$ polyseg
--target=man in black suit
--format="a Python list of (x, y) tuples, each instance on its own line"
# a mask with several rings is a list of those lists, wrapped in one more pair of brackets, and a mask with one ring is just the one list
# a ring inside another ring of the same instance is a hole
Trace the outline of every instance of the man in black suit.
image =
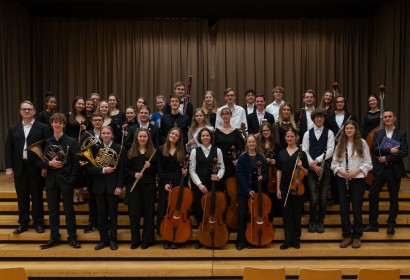
[(250, 134), (255, 134), (256, 136), (259, 132), (260, 126), (264, 121), (269, 122), (272, 126), (275, 122), (275, 120), (273, 115), (267, 112), (266, 113), (265, 106), (266, 102), (265, 100), (265, 96), (261, 94), (258, 94), (255, 99), (256, 109), (252, 114), (248, 115), (247, 114), (248, 124), (248, 130)]
[(126, 150), (130, 149), (133, 141), (134, 141), (136, 130), (139, 128), (145, 128), (149, 130), (151, 138), (151, 140), (156, 148), (158, 148), (161, 144), (160, 140), (161, 142), (160, 132), (158, 128), (149, 121), (150, 113), (150, 108), (147, 106), (143, 105), (140, 109), (138, 115), (138, 123), (134, 125), (133, 125), (129, 128), (127, 138), (126, 138), (124, 146)]
[[(190, 98), (186, 96), (186, 89), (185, 84), (181, 81), (177, 81), (174, 85), (174, 93), (171, 95), (177, 96), (180, 102), (178, 110), (181, 114), (185, 115), (188, 117), (189, 125), (193, 117), (194, 111), (193, 104), (187, 99)], [(164, 108), (164, 115), (167, 114), (171, 114), (172, 110), (172, 105), (169, 103), (167, 103)]]
[(243, 107), (245, 111), (247, 117), (251, 114), (255, 112), (256, 108), (255, 99), (256, 95), (254, 90), (252, 89), (248, 89), (245, 93), (246, 104)]
[(46, 243), (40, 246), (41, 249), (47, 249), (58, 245), (61, 237), (59, 233), (60, 221), (60, 199), (62, 198), (66, 221), (69, 245), (76, 249), (81, 247), (76, 238), (76, 222), (72, 196), (75, 182), (79, 173), (79, 162), (76, 155), (78, 151), (78, 145), (77, 140), (63, 133), (67, 120), (64, 114), (56, 113), (50, 117), (50, 122), (53, 129), (53, 136), (46, 140), (44, 147), (46, 151), (44, 153), (47, 157), (47, 161), (41, 161), (38, 163), (43, 169), (47, 169), (47, 174), (45, 182), (46, 186), (47, 203), (49, 208), (50, 230), (50, 240)]
[[(394, 227), (396, 223), (396, 219), (398, 215), (398, 193), (400, 189), (401, 178), (406, 176), (405, 166), (402, 159), (408, 155), (408, 147), (406, 133), (397, 129), (394, 125), (396, 120), (394, 113), (390, 110), (385, 110), (382, 116), (384, 125), (384, 128), (375, 132), (371, 147), (371, 150), (374, 156), (373, 163), (373, 178), (371, 187), (369, 191), (369, 225), (364, 228), (364, 231), (371, 231), (378, 232), (378, 226), (379, 194), (383, 185), (387, 182), (390, 203), (389, 214), (387, 221), (387, 235), (394, 235), (395, 231)], [(399, 145), (389, 148), (385, 148), (381, 147), (384, 137), (397, 141)]]
[(314, 127), (314, 123), (311, 118), (311, 113), (315, 107), (314, 108), (315, 102), (315, 92), (311, 89), (307, 89), (303, 95), (303, 97), (304, 107), (300, 110), (295, 112), (294, 117), (294, 119), (296, 123), (299, 130), (299, 139), (298, 143), (301, 144), (305, 132)]
[(47, 139), (51, 136), (49, 126), (35, 120), (34, 116), (36, 112), (34, 105), (31, 101), (23, 101), (20, 105), (20, 113), (22, 121), (10, 127), (7, 137), (5, 147), (5, 153), (6, 175), (11, 180), (14, 178), (18, 202), (19, 222), (20, 226), (14, 230), (13, 234), (19, 234), (28, 230), (30, 219), (30, 196), (32, 204), (32, 210), (31, 214), (34, 221), (34, 228), (37, 233), (43, 233), (44, 229), (43, 222), (44, 222), (43, 191), (43, 185), (40, 184), (41, 180), (41, 168), (35, 167), (34, 164), (37, 157), (34, 153), (24, 150), (30, 145), (39, 141)]
[(168, 133), (171, 128), (176, 127), (180, 128), (182, 132), (184, 146), (188, 141), (188, 130), (190, 122), (187, 116), (180, 113), (179, 110), (180, 104), (180, 100), (178, 96), (174, 94), (170, 99), (171, 113), (165, 114), (161, 120), (160, 125), (161, 145), (166, 142), (166, 138)]

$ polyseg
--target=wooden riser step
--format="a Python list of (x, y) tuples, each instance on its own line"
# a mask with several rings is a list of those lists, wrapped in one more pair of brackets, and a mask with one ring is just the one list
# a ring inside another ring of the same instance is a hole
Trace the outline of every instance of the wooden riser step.
[(187, 260), (175, 261), (137, 261), (133, 260), (121, 261), (86, 261), (82, 262), (74, 261), (27, 261), (23, 262), (19, 261), (0, 262), (0, 267), (24, 267), (29, 277), (67, 277), (71, 278), (80, 277), (106, 277), (110, 275), (113, 277), (165, 277), (172, 278), (189, 276), (193, 278), (198, 277), (205, 277), (209, 278), (222, 277), (236, 277), (233, 279), (242, 279), (243, 270), (245, 266), (249, 266), (263, 268), (285, 268), (287, 276), (296, 279), (299, 274), (300, 268), (335, 269), (341, 269), (344, 277), (350, 279), (356, 279), (358, 272), (361, 268), (400, 268), (402, 279), (408, 279), (410, 274), (410, 260), (373, 260), (367, 259), (362, 261), (352, 260), (345, 260), (337, 262), (333, 260), (274, 260), (240, 260), (236, 261), (218, 260), (214, 261), (210, 260), (186, 261)]
[[(0, 242), (6, 242), (10, 241), (17, 242), (41, 242), (49, 240), (49, 231), (47, 228), (45, 233), (39, 234), (32, 229), (19, 235), (12, 234), (14, 228), (0, 228)], [(386, 228), (380, 228), (380, 232), (365, 232), (361, 240), (370, 241), (410, 241), (410, 228), (402, 228), (396, 228), (396, 235), (386, 235)], [(339, 241), (342, 237), (341, 228), (327, 228), (324, 234), (315, 233), (309, 233), (306, 228), (302, 228), (302, 241), (313, 242)], [(99, 235), (97, 231), (85, 234), (82, 228), (77, 230), (77, 237), (79, 241), (93, 242), (98, 243), (99, 239)], [(118, 241), (123, 242), (129, 242), (131, 239), (130, 229), (118, 229)], [(280, 242), (284, 240), (284, 232), (283, 228), (275, 228), (275, 237), (274, 242)], [(61, 229), (60, 232), (61, 236), (61, 240), (66, 240), (68, 236), (65, 229)], [(190, 240), (197, 240), (198, 230), (194, 228)], [(235, 241), (237, 236), (236, 232), (230, 232), (230, 241)], [(157, 241), (163, 241), (162, 237), (156, 236)]]

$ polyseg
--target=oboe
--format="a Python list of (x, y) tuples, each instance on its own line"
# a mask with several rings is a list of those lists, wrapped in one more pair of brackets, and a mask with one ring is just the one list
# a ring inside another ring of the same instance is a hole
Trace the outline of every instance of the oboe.
[[(350, 197), (349, 179), (350, 178), (346, 178), (346, 197)], [(348, 165), (348, 151), (346, 146), (346, 153), (345, 151), (346, 161), (346, 172), (348, 173), (349, 170)]]
[(320, 175), (318, 177), (317, 183), (315, 188), (315, 192), (318, 193), (320, 184), (321, 182), (322, 177), (324, 172), (325, 165), (326, 153), (326, 149), (323, 154), (323, 159), (320, 165), (320, 167), (322, 171)]

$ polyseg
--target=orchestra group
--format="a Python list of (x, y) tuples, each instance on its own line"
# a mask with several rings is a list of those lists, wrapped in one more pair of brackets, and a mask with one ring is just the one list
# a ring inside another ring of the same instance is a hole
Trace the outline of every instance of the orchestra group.
[[(88, 188), (89, 224), (83, 231), (88, 233), (98, 230), (100, 239), (94, 250), (100, 250), (106, 247), (117, 250), (118, 205), (121, 197), (128, 206), (131, 249), (147, 249), (155, 243), (157, 236), (164, 240), (164, 249), (175, 249), (192, 239), (191, 215), (196, 220), (197, 230), (195, 248), (221, 248), (228, 242), (230, 232), (237, 231), (236, 246), (237, 250), (265, 246), (274, 240), (273, 217), (282, 217), (285, 237), (280, 249), (301, 248), (301, 220), (304, 210), (304, 203), (308, 201), (308, 232), (324, 233), (328, 203), (340, 204), (342, 236), (340, 247), (360, 248), (363, 231), (378, 231), (379, 194), (386, 183), (389, 194), (390, 205), (387, 223), (387, 235), (394, 235), (398, 211), (398, 196), (401, 178), (406, 175), (403, 159), (408, 153), (406, 134), (395, 126), (396, 117), (393, 111), (383, 107), (384, 88), (380, 87), (380, 96), (370, 95), (368, 101), (369, 109), (360, 126), (357, 116), (350, 111), (345, 97), (337, 92), (337, 85), (333, 85), (333, 90), (324, 92), (316, 107), (316, 93), (310, 89), (303, 92), (303, 108), (297, 111), (285, 99), (285, 90), (278, 85), (272, 89), (274, 101), (266, 105), (266, 96), (251, 89), (245, 92), (246, 106), (236, 105), (238, 96), (234, 89), (228, 87), (224, 93), (225, 105), (218, 107), (214, 91), (205, 91), (202, 107), (196, 109), (189, 100), (191, 79), (187, 86), (182, 82), (175, 82), (174, 92), (168, 100), (163, 96), (155, 97), (156, 111), (151, 111), (143, 97), (137, 98), (136, 104), (121, 111), (118, 97), (111, 95), (104, 101), (98, 93), (92, 93), (89, 99), (75, 97), (69, 114), (56, 113), (57, 99), (53, 94), (46, 94), (46, 110), (37, 114), (33, 102), (21, 101), (19, 110), (22, 120), (9, 128), (5, 146), (6, 176), (14, 180), (18, 201), (19, 225), (12, 233), (20, 234), (28, 230), (31, 218), (36, 233), (45, 233), (43, 195), (45, 189), (49, 213), (50, 240), (40, 246), (43, 250), (60, 244), (60, 199), (64, 209), (69, 245), (78, 249), (76, 217), (74, 205), (84, 203), (83, 190)], [(362, 224), (362, 209), (366, 184), (369, 188), (369, 225)]]

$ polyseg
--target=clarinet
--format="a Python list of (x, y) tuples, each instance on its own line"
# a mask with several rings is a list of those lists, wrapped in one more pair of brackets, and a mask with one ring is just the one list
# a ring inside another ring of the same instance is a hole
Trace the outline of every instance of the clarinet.
[(319, 188), (321, 181), (324, 171), (325, 165), (326, 153), (327, 151), (325, 150), (323, 154), (323, 159), (320, 165), (320, 167), (322, 171), (320, 175), (319, 177), (318, 175), (318, 178), (317, 183), (315, 188), (315, 192), (318, 193), (319, 189)]
[[(350, 193), (349, 180), (350, 179), (346, 178), (346, 197), (348, 198), (350, 197)], [(346, 161), (346, 171), (348, 174), (349, 169), (348, 168), (348, 151), (346, 146), (346, 153), (345, 151)]]

